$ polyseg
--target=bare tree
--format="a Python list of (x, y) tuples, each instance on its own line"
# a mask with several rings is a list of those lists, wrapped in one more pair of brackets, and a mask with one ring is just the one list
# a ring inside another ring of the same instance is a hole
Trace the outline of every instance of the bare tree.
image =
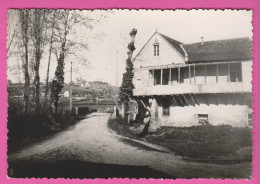
[(33, 10), (32, 15), (32, 24), (31, 22), (32, 29), (32, 33), (31, 33), (33, 45), (32, 44), (34, 51), (34, 78), (35, 92), (35, 96), (36, 112), (38, 112), (40, 107), (40, 80), (39, 69), (45, 42), (45, 38), (46, 22), (45, 18), (46, 16), (46, 10)]
[(30, 88), (29, 90), (30, 83), (29, 68), (29, 48), (28, 50), (29, 44), (29, 10), (28, 10), (24, 9), (26, 10), (21, 10), (19, 13), (19, 19), (21, 38), (21, 46), (22, 46), (24, 51), (22, 55), (23, 64), (24, 76), (24, 112), (27, 113), (28, 111), (29, 98)]
[(47, 70), (46, 79), (45, 94), (44, 108), (46, 107), (48, 92), (49, 94), (49, 78), (50, 64), (52, 52), (53, 42), (54, 32), (54, 28), (56, 20), (56, 11), (53, 11), (52, 16), (51, 26), (50, 41), (49, 53), (48, 62)]
[[(55, 77), (52, 81), (51, 88), (51, 100), (54, 108), (54, 112), (57, 113), (57, 111), (59, 96), (64, 84), (64, 71), (65, 59), (70, 60), (73, 58), (73, 64), (76, 60), (84, 66), (88, 61), (86, 57), (82, 57), (80, 56), (82, 52), (88, 50), (89, 48), (87, 37), (80, 37), (83, 35), (78, 34), (78, 31), (86, 29), (90, 30), (102, 20), (106, 17), (102, 16), (102, 15), (98, 18), (93, 18), (79, 11), (75, 10), (57, 10), (56, 16), (57, 20), (55, 24), (57, 24), (55, 29), (54, 38), (55, 45), (53, 48), (53, 52), (55, 53), (57, 61), (57, 67), (55, 73)], [(103, 34), (94, 36), (97, 40), (101, 38)], [(75, 56), (73, 57), (69, 57), (67, 56)]]

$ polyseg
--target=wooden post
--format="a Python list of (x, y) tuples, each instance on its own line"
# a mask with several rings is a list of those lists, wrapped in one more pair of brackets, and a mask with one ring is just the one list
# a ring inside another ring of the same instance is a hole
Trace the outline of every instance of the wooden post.
[(216, 104), (218, 106), (217, 94), (215, 92), (215, 96)]
[(240, 62), (240, 67), (241, 71), (240, 69), (241, 73), (241, 81), (239, 82), (243, 82), (243, 77), (242, 66), (242, 62)]
[(163, 69), (161, 69), (161, 76), (160, 85), (162, 85), (162, 81), (163, 73)]
[(216, 83), (218, 83), (218, 64), (216, 64)]
[(209, 106), (208, 98), (208, 94), (205, 94), (206, 98), (207, 105)]
[(78, 116), (78, 107), (75, 107), (75, 115)]
[(195, 94), (196, 98), (196, 99), (199, 105), (200, 105), (200, 102), (196, 95)]
[(228, 105), (228, 100), (226, 92), (225, 94), (224, 94), (226, 98), (225, 97), (226, 101), (226, 105)]
[(180, 83), (180, 67), (178, 67), (178, 83)]
[(185, 96), (183, 93), (183, 95), (184, 99), (188, 105), (189, 105), (188, 101)]
[(177, 95), (182, 105), (183, 107), (184, 105), (184, 104), (179, 95)]
[(169, 83), (167, 83), (171, 85), (172, 81), (171, 83), (171, 68), (169, 68)]
[(190, 96), (194, 104), (194, 107), (196, 105), (195, 101), (191, 93)]
[(194, 71), (193, 69), (194, 73), (194, 83), (196, 83), (196, 78), (195, 65), (193, 65), (194, 67), (193, 66)]
[(207, 74), (206, 67), (206, 63), (204, 66), (204, 71), (205, 81), (204, 81), (206, 85), (206, 72)]
[(228, 72), (227, 81), (230, 82), (230, 63), (228, 63)]
[(154, 69), (152, 70), (153, 72), (153, 87), (155, 84), (155, 80), (154, 73)]
[(177, 107), (178, 105), (178, 104), (175, 99), (174, 95), (172, 96), (173, 98), (173, 100), (176, 105)]
[(233, 105), (235, 105), (236, 99), (236, 95), (237, 94), (233, 93), (234, 99), (233, 101)]
[(189, 66), (189, 73), (190, 85), (191, 83), (191, 76), (190, 65)]

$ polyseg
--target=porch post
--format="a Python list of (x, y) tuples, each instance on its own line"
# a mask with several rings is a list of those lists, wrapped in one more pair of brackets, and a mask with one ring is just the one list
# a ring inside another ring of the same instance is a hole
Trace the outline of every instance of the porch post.
[(180, 83), (180, 67), (178, 67), (178, 83)]
[(193, 70), (194, 68), (194, 83), (196, 83), (196, 74), (195, 69), (195, 65), (192, 66), (194, 66)]
[(154, 69), (152, 70), (153, 80), (153, 87), (155, 84), (155, 80), (154, 73)]
[(204, 66), (204, 74), (205, 80), (204, 81), (206, 85), (206, 63)]
[(172, 85), (171, 84), (171, 68), (169, 68), (169, 80), (168, 84)]
[(228, 63), (228, 72), (227, 81), (230, 82), (230, 63)]
[(216, 83), (218, 83), (218, 64), (216, 64)]
[(191, 83), (191, 76), (190, 65), (189, 66), (189, 73), (190, 85)]
[(160, 83), (162, 86), (162, 81), (163, 73), (163, 69), (161, 67), (161, 78)]

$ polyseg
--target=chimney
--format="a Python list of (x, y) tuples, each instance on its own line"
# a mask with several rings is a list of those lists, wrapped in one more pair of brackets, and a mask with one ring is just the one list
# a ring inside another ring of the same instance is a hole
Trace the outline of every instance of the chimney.
[(205, 37), (201, 37), (201, 45), (205, 45), (204, 44), (203, 38)]

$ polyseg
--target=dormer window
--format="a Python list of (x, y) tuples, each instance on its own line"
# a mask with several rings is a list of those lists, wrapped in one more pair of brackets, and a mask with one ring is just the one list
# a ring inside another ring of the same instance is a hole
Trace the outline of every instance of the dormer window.
[(153, 43), (154, 49), (154, 56), (159, 56), (159, 44), (156, 38), (154, 45)]

